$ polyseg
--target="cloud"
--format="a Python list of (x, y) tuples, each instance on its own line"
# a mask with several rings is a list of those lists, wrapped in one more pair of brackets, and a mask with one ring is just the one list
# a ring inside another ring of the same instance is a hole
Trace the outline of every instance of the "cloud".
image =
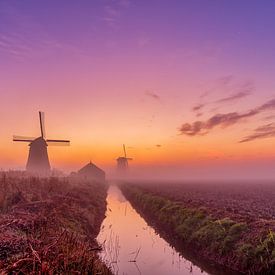
[(32, 51), (32, 47), (28, 45), (27, 44), (22, 37), (21, 37), (14, 33), (8, 35), (0, 33), (0, 53), (4, 53), (14, 57), (17, 58), (23, 58), (29, 55)]
[(197, 117), (201, 117), (203, 114), (202, 109), (207, 105), (205, 104), (198, 104), (196, 105), (192, 108), (193, 113), (194, 112), (196, 116)]
[[(252, 82), (250, 81), (246, 81), (246, 82), (236, 85), (235, 84), (233, 88), (239, 90), (238, 92), (234, 93), (229, 96), (222, 98), (216, 101), (215, 103), (225, 103), (238, 100), (239, 99), (249, 96), (253, 91), (254, 90), (254, 86)], [(223, 81), (227, 84), (223, 84), (228, 87), (229, 80), (225, 80)], [(229, 81), (232, 82), (232, 80)]]
[(199, 111), (206, 105), (204, 104), (198, 104), (196, 105), (191, 109), (195, 112)]
[(225, 75), (227, 76), (223, 76), (217, 79), (217, 84), (220, 85), (224, 85), (222, 86), (226, 85), (225, 86), (229, 84), (233, 81), (234, 78), (233, 75)]
[(258, 112), (255, 110), (253, 110), (246, 113), (242, 114), (235, 112), (224, 114), (217, 114), (213, 116), (206, 121), (197, 121), (191, 124), (190, 123), (186, 123), (181, 126), (180, 131), (183, 134), (191, 136), (198, 135), (204, 135), (208, 133), (208, 131), (218, 126), (222, 127), (223, 128), (230, 126), (237, 123), (241, 120), (248, 117), (254, 116)]
[(269, 120), (273, 119), (271, 120), (275, 119), (275, 115), (274, 114), (270, 114), (272, 115), (269, 115), (263, 118), (263, 120), (267, 121), (265, 120)]
[[(202, 109), (208, 107), (209, 105), (213, 105), (217, 107), (221, 107), (223, 104), (228, 103), (234, 102), (240, 99), (248, 96), (252, 93), (254, 89), (254, 85), (253, 82), (249, 81), (245, 81), (239, 82), (234, 81), (234, 77), (232, 75), (228, 75), (218, 78), (215, 82), (215, 87), (212, 89), (208, 91), (203, 93), (199, 98), (199, 103), (195, 105), (192, 109), (192, 111), (197, 115), (195, 116), (200, 117), (202, 114)], [(207, 100), (205, 103), (205, 99), (209, 97), (214, 91), (221, 92), (226, 92), (227, 96), (224, 96), (224, 97), (217, 100)]]
[(33, 20), (28, 14), (24, 13), (14, 5), (9, 6), (4, 6), (3, 12), (0, 6), (0, 16), (3, 27), (0, 31), (0, 54), (11, 60), (22, 62), (42, 56), (42, 55), (51, 54), (55, 51), (59, 51), (61, 50), (83, 55), (84, 55), (84, 52), (72, 44), (62, 42), (47, 30), (44, 26)]
[(203, 113), (199, 112), (197, 114), (196, 112), (196, 117), (200, 117), (203, 116)]
[(119, 10), (115, 7), (109, 5), (105, 5), (107, 6), (104, 6), (104, 14), (102, 18), (102, 19), (108, 26), (112, 28), (116, 28), (117, 26), (117, 22), (120, 16), (120, 14)]
[(269, 101), (264, 104), (257, 109), (260, 111), (262, 111), (275, 109), (275, 99), (273, 99)]
[(243, 143), (251, 141), (258, 139), (273, 137), (275, 137), (275, 124), (273, 123), (269, 123), (271, 124), (264, 125), (259, 127), (254, 130), (254, 133), (246, 137), (239, 141), (241, 143)]
[(104, 6), (104, 10), (103, 14), (102, 19), (107, 25), (113, 29), (118, 29), (119, 25), (119, 22), (124, 12), (126, 12), (127, 8), (129, 8), (130, 4), (130, 1), (126, 0), (121, 0), (119, 1), (109, 1), (109, 3)]
[(197, 121), (192, 124), (188, 123), (184, 123), (180, 128), (180, 132), (183, 134), (191, 136), (194, 136), (200, 134), (202, 135), (203, 134), (202, 131), (205, 127), (204, 124), (205, 123), (201, 121)]
[(258, 107), (244, 113), (233, 112), (224, 114), (217, 114), (209, 118), (208, 120), (204, 121), (196, 121), (193, 123), (186, 123), (182, 124), (182, 125), (179, 130), (180, 130), (181, 134), (188, 135), (188, 136), (203, 135), (207, 134), (209, 131), (216, 127), (221, 127), (223, 128), (231, 126), (238, 123), (243, 120), (254, 116), (262, 112), (275, 109), (275, 99), (273, 99)]
[(200, 99), (204, 99), (204, 98), (209, 96), (210, 92), (211, 91), (207, 91), (203, 93), (199, 96)]
[(241, 92), (240, 92), (233, 94), (230, 96), (217, 100), (216, 103), (224, 103), (234, 101), (239, 99), (242, 98), (246, 97), (251, 94), (251, 91), (243, 91)]
[(145, 94), (150, 97), (156, 100), (160, 100), (160, 96), (158, 94), (148, 91), (146, 91)]

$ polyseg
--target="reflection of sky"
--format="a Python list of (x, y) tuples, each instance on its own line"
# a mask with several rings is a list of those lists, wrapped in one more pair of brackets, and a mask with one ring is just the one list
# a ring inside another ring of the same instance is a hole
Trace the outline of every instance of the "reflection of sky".
[[(201, 274), (201, 270), (193, 265), (188, 261), (180, 257), (165, 241), (155, 234), (154, 230), (146, 224), (146, 222), (142, 219), (125, 199), (121, 202), (123, 196), (117, 187), (112, 186), (109, 191), (107, 201), (107, 216), (102, 225), (102, 229), (98, 239), (100, 243), (105, 241), (106, 253), (103, 253), (103, 257), (109, 262), (117, 260), (117, 264), (113, 264), (114, 270), (121, 274), (157, 274), (162, 275), (175, 274), (190, 274), (190, 268), (192, 268), (192, 274)], [(136, 258), (136, 263), (128, 262)], [(137, 256), (137, 252), (140, 248), (140, 250)], [(116, 258), (116, 250), (118, 256)]]
[[(273, 143), (275, 132), (274, 125), (269, 126), (266, 139), (259, 138), (243, 144), (237, 143), (241, 139), (256, 133), (254, 129), (273, 123), (275, 110), (271, 109), (255, 116), (241, 120), (228, 127), (218, 126), (210, 130), (206, 136), (181, 136), (179, 129), (183, 123), (191, 123), (197, 120), (206, 121), (216, 114), (236, 112), (241, 115), (275, 97), (273, 76), (275, 72), (274, 51), (275, 42), (274, 31), (275, 22), (273, 1), (182, 1), (178, 0), (168, 1), (98, 0), (77, 2), (72, 0), (54, 1), (15, 1), (2, 0), (0, 4), (0, 88), (1, 99), (0, 120), (0, 167), (23, 167), (27, 156), (27, 145), (11, 143), (11, 134), (34, 136), (40, 134), (37, 122), (37, 110), (46, 111), (46, 125), (48, 136), (54, 138), (70, 138), (73, 145), (69, 148), (50, 148), (53, 165), (60, 168), (75, 169), (91, 159), (106, 167), (113, 165), (121, 150), (121, 143), (129, 144), (129, 152), (135, 159), (133, 165), (149, 167), (155, 165), (185, 166), (189, 162), (195, 167), (207, 164), (214, 167), (218, 161), (224, 167), (239, 168), (242, 161), (253, 160), (252, 167), (269, 167), (274, 161), (275, 150)], [(260, 174), (270, 176), (272, 169), (261, 169)], [(193, 106), (202, 106), (193, 111)], [(240, 171), (235, 171), (236, 176), (240, 175)], [(267, 166), (260, 164), (267, 161)]]

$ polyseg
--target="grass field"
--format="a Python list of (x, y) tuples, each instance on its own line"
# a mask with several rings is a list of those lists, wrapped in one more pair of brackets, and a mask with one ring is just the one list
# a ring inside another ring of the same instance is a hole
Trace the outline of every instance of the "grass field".
[(199, 207), (202, 205), (207, 208), (214, 216), (224, 216), (225, 213), (230, 216), (236, 219), (241, 219), (245, 217), (246, 220), (261, 219), (275, 219), (275, 183), (267, 182), (269, 183), (250, 183), (246, 182), (238, 183), (203, 183), (181, 184), (177, 183), (167, 184), (158, 184), (156, 189), (155, 185), (143, 184), (143, 188), (149, 191), (154, 191), (155, 194), (162, 195), (173, 200), (180, 201), (194, 207)]
[(0, 174), (0, 266), (1, 274), (111, 274), (108, 268), (99, 260), (97, 253), (100, 248), (95, 240), (100, 228), (106, 208), (106, 195), (107, 185), (92, 183), (80, 182), (76, 179), (64, 178), (50, 178), (40, 179), (10, 172)]
[(197, 255), (216, 263), (241, 273), (262, 274), (275, 274), (275, 240), (274, 197), (275, 187), (271, 184), (226, 184), (222, 185), (214, 184), (152, 184), (138, 183), (123, 185), (122, 189), (127, 198), (142, 212), (149, 214), (150, 218), (156, 221), (158, 225), (174, 235), (182, 245), (183, 249), (187, 247), (196, 251)]

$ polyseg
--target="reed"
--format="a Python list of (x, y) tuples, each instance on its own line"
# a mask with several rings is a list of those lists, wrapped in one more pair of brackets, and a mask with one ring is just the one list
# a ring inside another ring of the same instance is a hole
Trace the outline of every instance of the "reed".
[(69, 178), (37, 178), (14, 175), (13, 173), (3, 173), (0, 178), (0, 232), (1, 236), (0, 243), (0, 266), (1, 274), (90, 274), (111, 274), (111, 270), (98, 258), (98, 253), (101, 249), (95, 240), (100, 228), (106, 208), (106, 194), (107, 186), (89, 182), (79, 181)]

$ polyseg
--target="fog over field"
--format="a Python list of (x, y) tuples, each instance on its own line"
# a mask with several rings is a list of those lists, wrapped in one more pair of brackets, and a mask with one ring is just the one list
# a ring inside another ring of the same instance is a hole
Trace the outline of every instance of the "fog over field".
[(32, 274), (173, 275), (204, 274), (223, 275), (258, 274), (275, 274), (275, 53), (275, 2), (270, 0), (192, 0), (92, 0), (88, 1), (64, 0), (0, 0), (0, 274)]

